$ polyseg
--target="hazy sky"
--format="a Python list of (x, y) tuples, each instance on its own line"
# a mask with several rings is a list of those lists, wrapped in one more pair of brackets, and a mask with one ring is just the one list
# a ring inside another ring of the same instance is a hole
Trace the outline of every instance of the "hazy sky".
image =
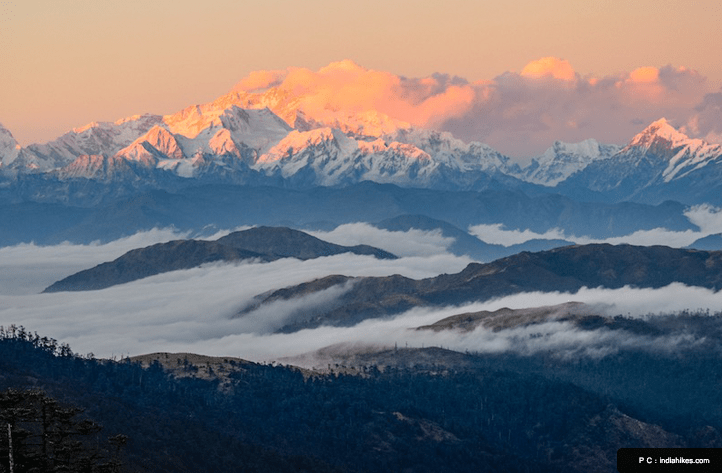
[(700, 93), (721, 91), (722, 71), (719, 48), (722, 43), (722, 5), (716, 0), (685, 1), (681, 0), (590, 1), (566, 0), (489, 2), (476, 0), (425, 1), (369, 0), (364, 2), (260, 0), (24, 0), (0, 2), (0, 121), (22, 145), (50, 140), (74, 127), (93, 121), (109, 121), (139, 113), (172, 113), (192, 104), (207, 102), (229, 91), (236, 83), (252, 71), (304, 67), (314, 71), (334, 61), (349, 58), (364, 67), (412, 78), (423, 78), (437, 72), (464, 77), (468, 82), (492, 81), (509, 71), (519, 73), (528, 63), (549, 56), (565, 59), (581, 77), (602, 77), (627, 74), (641, 67), (683, 67), (698, 72)]

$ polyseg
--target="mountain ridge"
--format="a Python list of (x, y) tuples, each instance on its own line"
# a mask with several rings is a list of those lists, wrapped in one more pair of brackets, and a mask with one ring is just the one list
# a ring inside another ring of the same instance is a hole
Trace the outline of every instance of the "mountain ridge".
[[(311, 319), (291, 320), (278, 331), (292, 331), (324, 325), (343, 326), (357, 323), (366, 318), (390, 317), (415, 307), (435, 307), (466, 304), (523, 292), (575, 292), (584, 287), (618, 289), (626, 286), (642, 288), (661, 288), (674, 282), (716, 290), (722, 289), (722, 252), (678, 249), (661, 246), (646, 247), (627, 245), (592, 244), (570, 246), (534, 253), (524, 252), (488, 263), (471, 263), (459, 273), (439, 275), (431, 278), (416, 280), (400, 276), (351, 278), (335, 275), (314, 281), (314, 286), (323, 289), (352, 281), (351, 287), (323, 312), (316, 313)], [(281, 289), (270, 294), (258, 295), (254, 308), (279, 300), (288, 300), (308, 293), (308, 284)]]
[[(675, 129), (663, 118), (654, 122), (633, 138), (628, 145), (609, 158), (590, 162), (587, 166), (574, 174), (557, 186), (562, 190), (571, 186), (576, 186), (607, 194), (617, 200), (656, 201), (664, 196), (666, 199), (698, 202), (708, 200), (711, 195), (719, 190), (719, 184), (713, 183), (722, 171), (722, 145), (710, 145), (702, 140), (691, 139)], [(703, 194), (703, 198), (689, 198), (695, 194)]]
[[(17, 190), (22, 200), (9, 189), (0, 187), (0, 218), (17, 223), (0, 227), (0, 245), (34, 241), (39, 245), (64, 242), (89, 243), (96, 240), (106, 242), (144, 230), (167, 227), (202, 235), (207, 227), (219, 230), (258, 225), (282, 226), (315, 229), (315, 222), (325, 222), (332, 228), (344, 223), (375, 222), (404, 215), (422, 215), (447, 222), (461, 229), (480, 224), (502, 224), (506, 230), (527, 229), (541, 234), (552, 228), (564, 229), (565, 234), (598, 238), (629, 235), (636, 231), (663, 228), (673, 231), (700, 230), (686, 217), (687, 207), (677, 202), (667, 202), (657, 205), (626, 203), (609, 204), (601, 202), (581, 203), (560, 195), (548, 194), (530, 195), (520, 191), (499, 190), (459, 192), (406, 188), (367, 181), (345, 187), (296, 189), (273, 186), (238, 186), (230, 184), (205, 182), (201, 185), (183, 188), (181, 178), (167, 182), (170, 191), (143, 187), (127, 196), (125, 186), (133, 188), (142, 180), (138, 176), (118, 189), (93, 181), (58, 183), (58, 189), (46, 187), (41, 194), (37, 189), (39, 176), (29, 175), (21, 179), (22, 188)], [(57, 193), (74, 192), (79, 203), (75, 205), (57, 204)]]
[[(631, 201), (649, 203), (677, 200), (686, 204), (721, 203), (719, 179), (722, 175), (722, 146), (687, 137), (662, 118), (647, 126), (624, 146), (602, 144), (590, 138), (579, 143), (557, 142), (523, 168), (511, 159), (480, 142), (464, 143), (449, 133), (420, 128), (392, 119), (375, 110), (349, 111), (303, 107), (304, 94), (269, 86), (265, 91), (242, 90), (242, 84), (210, 103), (193, 105), (170, 115), (136, 115), (113, 122), (95, 122), (75, 129), (50, 142), (19, 148), (6, 129), (0, 142), (0, 173), (8, 186), (23, 186), (16, 180), (20, 174), (38, 174), (44, 177), (34, 184), (49, 187), (88, 180), (124, 188), (127, 193), (146, 188), (168, 188), (175, 181), (202, 181), (229, 182), (241, 185), (275, 185), (285, 187), (346, 186), (366, 180), (403, 186), (447, 190), (479, 190), (497, 187), (527, 189), (536, 193), (555, 192), (572, 197), (596, 195), (608, 202)], [(360, 68), (339, 63), (332, 67), (356, 70)]]
[(244, 260), (259, 260), (265, 262), (291, 257), (303, 260), (343, 253), (351, 253), (385, 259), (397, 258), (390, 253), (365, 245), (347, 247), (326, 242), (300, 231), (281, 227), (257, 227), (252, 229), (234, 232), (214, 241), (196, 240), (175, 240), (129, 251), (113, 261), (104, 263), (71, 275), (56, 282), (46, 288), (43, 293), (74, 291), (98, 290), (175, 270), (190, 269), (207, 263), (220, 262), (236, 262)]

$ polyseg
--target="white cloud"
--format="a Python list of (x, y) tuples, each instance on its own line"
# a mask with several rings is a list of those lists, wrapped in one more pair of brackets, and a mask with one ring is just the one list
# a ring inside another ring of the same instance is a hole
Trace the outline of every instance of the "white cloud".
[(505, 307), (514, 309), (521, 308), (554, 305), (572, 301), (578, 301), (595, 307), (603, 315), (612, 316), (619, 315), (635, 317), (644, 317), (650, 314), (669, 313), (689, 309), (695, 310), (708, 308), (713, 311), (722, 306), (722, 292), (715, 292), (706, 288), (686, 286), (679, 283), (674, 283), (660, 289), (626, 287), (619, 289), (583, 288), (573, 294), (556, 292), (546, 293), (533, 292), (514, 295), (489, 301), (483, 304), (473, 306), (484, 308), (475, 310), (495, 310)]
[[(669, 65), (660, 67), (642, 65), (634, 70), (601, 77), (579, 74), (566, 59), (547, 57), (530, 62), (519, 72), (507, 72), (495, 78), (475, 82), (439, 73), (423, 78), (402, 77), (387, 72), (367, 69), (348, 61), (333, 63), (317, 71), (299, 68), (276, 71), (256, 71), (239, 83), (235, 91), (259, 93), (269, 87), (278, 87), (297, 95), (295, 105), (315, 120), (332, 124), (339, 119), (373, 110), (396, 121), (448, 131), (464, 141), (480, 141), (514, 157), (538, 156), (556, 140), (579, 142), (591, 137), (605, 143), (626, 143), (652, 121), (665, 117), (678, 126), (686, 125), (685, 129), (695, 137), (713, 137), (722, 133), (719, 123), (721, 94), (711, 94), (705, 78), (694, 70)], [(288, 115), (287, 105), (281, 104), (277, 113)], [(288, 118), (295, 118), (295, 108)]]
[(612, 244), (627, 244), (644, 246), (661, 245), (677, 248), (681, 248), (691, 245), (694, 241), (712, 234), (722, 233), (722, 209), (706, 204), (690, 207), (684, 214), (690, 222), (698, 227), (698, 231), (692, 230), (676, 231), (659, 228), (648, 230), (639, 230), (628, 235), (600, 239), (566, 233), (563, 229), (553, 228), (543, 233), (538, 233), (528, 229), (522, 230), (515, 229), (511, 230), (505, 229), (503, 224), (482, 224), (469, 226), (468, 232), (483, 241), (492, 244), (499, 244), (507, 247), (534, 239), (550, 240), (555, 239), (565, 240), (578, 244), (607, 243)]
[[(462, 352), (497, 353), (511, 351), (524, 354), (552, 351), (558, 357), (571, 357), (583, 355), (597, 357), (613, 354), (622, 349), (644, 349), (668, 354), (681, 347), (693, 346), (701, 341), (688, 335), (678, 334), (658, 338), (633, 334), (622, 330), (580, 330), (570, 322), (554, 321), (496, 331), (480, 327), (470, 332), (444, 331), (440, 332), (412, 330), (417, 326), (427, 325), (452, 315), (485, 310), (492, 311), (505, 307), (517, 309), (559, 304), (573, 300), (587, 303), (596, 315), (608, 316), (649, 317), (653, 314), (670, 313), (690, 308), (701, 309), (718, 307), (722, 300), (722, 294), (705, 289), (674, 284), (660, 289), (583, 289), (574, 294), (562, 293), (528, 293), (511, 296), (487, 302), (440, 309), (416, 308), (390, 320), (369, 320), (350, 328), (323, 327), (287, 335), (272, 335), (256, 338), (247, 336), (243, 341), (265, 360), (288, 357), (285, 361), (309, 367), (323, 367), (334, 361), (334, 352), (343, 352), (345, 347), (356, 349), (367, 347), (377, 348), (438, 346)], [(333, 350), (323, 349), (332, 345)]]
[[(130, 352), (134, 354), (183, 346), (189, 349), (198, 346), (200, 352), (214, 352), (215, 343), (227, 336), (269, 331), (275, 329), (284, 317), (292, 313), (295, 307), (289, 304), (276, 314), (261, 311), (249, 317), (231, 318), (258, 294), (333, 274), (353, 276), (380, 276), (398, 274), (413, 278), (431, 277), (441, 272), (457, 273), (471, 261), (467, 258), (444, 254), (427, 257), (411, 257), (394, 260), (378, 260), (373, 257), (346, 254), (305, 261), (286, 259), (268, 263), (218, 264), (167, 273), (98, 291), (0, 295), (0, 325), (17, 324), (69, 343), (76, 351), (108, 355)], [(117, 247), (68, 245), (43, 248), (39, 253), (29, 252), (27, 246), (11, 247), (3, 250), (14, 261), (19, 261), (21, 253), (26, 259), (24, 263), (31, 267), (46, 259), (56, 262), (65, 271), (75, 255), (80, 255), (84, 263), (120, 252), (121, 242)], [(9, 281), (13, 265), (3, 267), (1, 279)], [(42, 272), (47, 277), (59, 271), (57, 267), (49, 266)], [(312, 305), (323, 302), (312, 298), (301, 302)], [(333, 290), (319, 297), (327, 299), (335, 295)]]
[[(526, 353), (553, 350), (564, 356), (586, 355), (599, 356), (627, 347), (636, 346), (654, 350), (664, 350), (696, 342), (682, 336), (660, 340), (634, 335), (621, 331), (582, 331), (565, 322), (554, 322), (495, 332), (481, 328), (469, 333), (417, 331), (412, 329), (463, 312), (555, 305), (573, 300), (588, 303), (601, 315), (643, 317), (687, 309), (718, 310), (722, 305), (722, 294), (706, 289), (675, 284), (661, 289), (582, 289), (575, 293), (525, 293), (461, 307), (417, 308), (388, 320), (367, 320), (353, 327), (323, 327), (286, 334), (270, 333), (296, 314), (331, 303), (347, 289), (341, 286), (296, 300), (279, 302), (241, 317), (234, 317), (259, 294), (333, 274), (353, 276), (379, 276), (399, 274), (416, 279), (461, 271), (471, 260), (442, 253), (428, 256), (411, 256), (393, 260), (378, 260), (371, 257), (345, 254), (305, 261), (286, 259), (268, 263), (214, 264), (188, 270), (171, 272), (98, 291), (31, 294), (0, 295), (0, 325), (17, 324), (67, 343), (77, 352), (106, 356), (164, 351), (239, 357), (257, 361), (267, 361), (297, 356), (331, 346), (442, 346), (461, 351), (496, 352), (510, 350)], [(5, 248), (3, 255), (16, 263), (24, 256), (31, 267), (45, 260), (65, 269), (74, 256), (88, 261), (120, 252), (128, 242), (124, 240), (106, 245), (60, 245), (33, 251), (29, 245)], [(713, 228), (719, 212), (714, 209), (696, 208), (693, 217)], [(408, 234), (409, 241), (421, 242), (439, 237), (421, 232)], [(175, 235), (158, 233), (133, 240), (133, 244)], [(12, 264), (1, 269), (0, 278), (9, 279)], [(339, 238), (356, 227), (351, 227), (335, 233)], [(58, 270), (50, 264), (44, 270), (48, 275)]]
[(481, 224), (469, 226), (468, 232), (483, 241), (490, 244), (497, 244), (505, 246), (510, 246), (523, 243), (530, 240), (535, 239), (551, 240), (556, 239), (570, 240), (570, 237), (565, 234), (563, 230), (556, 228), (551, 229), (542, 234), (533, 231), (528, 229), (522, 230), (505, 230), (503, 224)]
[(353, 279), (345, 283), (303, 296), (289, 300), (276, 300), (255, 309), (238, 317), (242, 323), (244, 333), (254, 333), (259, 334), (270, 333), (279, 329), (288, 323), (307, 318), (309, 313), (331, 309), (335, 301), (353, 287)]
[(454, 243), (455, 239), (450, 237), (444, 237), (439, 230), (427, 231), (412, 229), (406, 232), (396, 231), (389, 231), (377, 228), (367, 223), (355, 223), (351, 224), (344, 224), (329, 232), (318, 231), (309, 233), (323, 240), (341, 245), (350, 246), (361, 244), (373, 246), (403, 257), (441, 255), (447, 253), (447, 249)]
[(688, 118), (687, 123), (682, 127), (682, 131), (696, 137), (700, 137), (712, 143), (722, 143), (722, 91), (715, 93), (706, 94), (700, 103), (695, 107), (694, 114)]
[[(77, 272), (114, 259), (133, 249), (184, 238), (197, 237), (189, 232), (182, 232), (169, 228), (155, 229), (144, 231), (108, 243), (72, 244), (67, 242), (59, 245), (41, 246), (31, 243), (23, 243), (18, 245), (0, 248), (0, 294), (27, 294), (40, 292), (54, 282)], [(223, 230), (211, 235), (204, 235), (200, 238), (213, 240), (230, 233), (230, 230)]]
[(468, 333), (414, 331), (410, 329), (462, 312), (497, 309), (503, 307), (520, 308), (556, 304), (573, 300), (593, 305), (606, 315), (622, 314), (641, 317), (649, 313), (722, 307), (722, 295), (708, 290), (675, 284), (663, 289), (583, 289), (574, 294), (554, 293), (526, 293), (482, 303), (436, 309), (418, 308), (389, 320), (367, 320), (353, 327), (323, 327), (286, 334), (268, 333), (296, 311), (328, 302), (344, 291), (343, 287), (297, 301), (287, 301), (243, 317), (232, 317), (257, 294), (331, 274), (364, 275), (384, 275), (398, 273), (415, 278), (432, 276), (440, 272), (457, 272), (468, 262), (455, 257), (405, 258), (393, 262), (353, 255), (339, 255), (307, 261), (289, 259), (263, 264), (215, 265), (164, 274), (99, 291), (7, 296), (0, 296), (0, 325), (21, 324), (32, 330), (68, 343), (79, 353), (92, 352), (99, 356), (138, 354), (157, 351), (190, 352), (222, 356), (236, 356), (257, 361), (268, 361), (315, 351), (330, 345), (345, 344), (384, 346), (442, 346), (457, 350), (490, 351), (516, 350), (530, 352), (553, 348), (561, 352), (598, 354), (637, 343), (641, 346), (658, 346), (657, 342), (625, 334), (587, 333), (560, 322), (498, 332), (481, 329)]
[(692, 223), (700, 228), (700, 233), (706, 236), (711, 234), (722, 233), (722, 209), (706, 204), (701, 204), (690, 208), (685, 214), (690, 221)]

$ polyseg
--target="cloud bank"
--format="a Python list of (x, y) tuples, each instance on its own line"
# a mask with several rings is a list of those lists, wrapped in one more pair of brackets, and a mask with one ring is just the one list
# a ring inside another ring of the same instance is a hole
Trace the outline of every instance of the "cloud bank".
[(179, 239), (198, 238), (213, 240), (228, 234), (232, 230), (223, 230), (211, 235), (198, 236), (187, 232), (180, 232), (171, 228), (156, 228), (146, 231), (142, 231), (127, 237), (103, 244), (93, 243), (87, 245), (67, 243), (50, 246), (40, 246), (33, 243), (27, 243), (0, 248), (0, 294), (30, 294), (39, 292), (54, 282), (82, 270), (87, 269), (104, 262), (112, 261), (130, 250)]
[[(561, 358), (580, 356), (600, 357), (610, 355), (626, 349), (639, 349), (669, 354), (681, 349), (692, 348), (705, 341), (682, 333), (657, 337), (635, 334), (622, 330), (580, 330), (570, 322), (552, 321), (524, 327), (495, 331), (481, 327), (466, 333), (450, 331), (437, 332), (414, 330), (418, 326), (427, 325), (454, 314), (486, 310), (496, 310), (503, 307), (524, 308), (558, 304), (572, 300), (584, 302), (596, 308), (596, 315), (609, 316), (653, 317), (659, 313), (670, 313), (691, 307), (703, 310), (710, 307), (717, 307), (722, 300), (722, 295), (709, 290), (674, 284), (662, 289), (583, 289), (574, 294), (560, 293), (524, 293), (484, 303), (437, 309), (420, 308), (411, 310), (392, 319), (384, 320), (377, 319), (367, 320), (352, 327), (321, 327), (288, 334), (274, 334), (260, 335), (244, 333), (226, 335), (211, 348), (215, 354), (237, 353), (238, 347), (243, 347), (245, 357), (259, 361), (279, 361), (310, 367), (323, 367), (334, 360), (333, 352), (387, 349), (395, 346), (414, 348), (437, 346), (461, 352), (493, 353), (512, 352), (529, 355), (551, 351)], [(194, 344), (197, 349), (208, 345)]]
[(366, 223), (342, 224), (330, 232), (317, 231), (309, 233), (316, 237), (326, 241), (345, 246), (351, 246), (365, 244), (379, 248), (403, 257), (412, 257), (416, 256), (423, 257), (445, 254), (454, 242), (454, 238), (443, 236), (440, 230), (428, 231), (412, 229), (407, 232), (397, 232), (380, 229)]
[(711, 93), (704, 77), (694, 70), (672, 66), (643, 66), (631, 71), (600, 77), (578, 73), (568, 61), (554, 57), (544, 57), (525, 65), (520, 72), (509, 71), (490, 80), (472, 81), (456, 76), (438, 73), (422, 78), (412, 78), (364, 68), (348, 60), (334, 63), (315, 71), (303, 68), (254, 72), (239, 82), (233, 91), (245, 93), (260, 93), (276, 87), (299, 97), (296, 107), (310, 117), (329, 123), (340, 117), (376, 112), (398, 125), (405, 123), (448, 131), (465, 141), (481, 141), (509, 155), (522, 158), (539, 155), (556, 140), (576, 142), (593, 137), (601, 142), (623, 144), (654, 120), (664, 117), (690, 135), (718, 143), (722, 137), (722, 92)]
[[(77, 352), (106, 357), (163, 351), (239, 357), (256, 361), (268, 361), (297, 356), (334, 345), (386, 347), (399, 346), (441, 346), (461, 351), (490, 352), (514, 351), (524, 353), (553, 350), (563, 356), (603, 356), (629, 346), (661, 351), (694, 345), (699, 341), (681, 335), (662, 339), (651, 338), (620, 331), (582, 331), (565, 322), (550, 322), (529, 327), (495, 332), (481, 328), (469, 333), (417, 331), (413, 329), (461, 312), (554, 305), (572, 300), (588, 303), (598, 309), (601, 315), (622, 315), (644, 317), (651, 313), (670, 312), (686, 309), (717, 309), (722, 306), (722, 294), (703, 289), (674, 284), (662, 289), (583, 289), (575, 293), (527, 293), (461, 307), (417, 308), (391, 319), (365, 321), (353, 327), (322, 327), (289, 334), (273, 334), (274, 330), (293, 318), (332, 302), (348, 288), (339, 287), (239, 316), (239, 311), (253, 302), (254, 295), (333, 274), (356, 276), (379, 276), (399, 274), (416, 279), (461, 271), (470, 261), (442, 252), (423, 254), (427, 251), (422, 243), (440, 239), (434, 232), (392, 232), (391, 239), (404, 237), (417, 252), (396, 260), (377, 260), (371, 257), (346, 254), (305, 261), (286, 259), (268, 263), (214, 264), (188, 270), (171, 272), (98, 291), (39, 294), (0, 295), (0, 325), (17, 324), (70, 345)], [(13, 260), (24, 254), (31, 266), (45, 260), (58, 262), (59, 267), (65, 266), (74, 254), (82, 253), (80, 247), (61, 245), (33, 253), (25, 246), (6, 248), (3, 254)], [(103, 245), (85, 247), (87, 259), (97, 258), (128, 243), (124, 240), (115, 247)], [(340, 239), (349, 238), (354, 226), (330, 232)], [(48, 271), (58, 271), (49, 264)]]
[(509, 246), (520, 244), (533, 239), (550, 240), (564, 240), (579, 244), (607, 243), (612, 244), (627, 244), (644, 246), (661, 245), (677, 248), (687, 247), (699, 239), (714, 234), (722, 233), (722, 209), (706, 204), (702, 204), (689, 208), (684, 214), (692, 224), (697, 226), (699, 230), (674, 231), (661, 228), (649, 230), (640, 230), (628, 235), (599, 239), (565, 233), (565, 229), (553, 228), (543, 233), (538, 233), (528, 229), (521, 230), (504, 228), (503, 224), (482, 224), (469, 226), (468, 232), (481, 240), (488, 243)]
[[(18, 278), (12, 286), (4, 285), (0, 300), (0, 325), (18, 324), (68, 343), (79, 353), (93, 352), (102, 356), (163, 350), (196, 350), (200, 353), (217, 353), (227, 337), (242, 334), (251, 338), (274, 330), (295, 313), (322, 305), (340, 294), (338, 288), (267, 311), (258, 311), (247, 317), (235, 317), (239, 311), (250, 304), (255, 295), (333, 274), (353, 276), (382, 276), (398, 274), (413, 278), (431, 277), (441, 272), (458, 273), (471, 259), (440, 252), (427, 256), (409, 256), (396, 260), (378, 260), (373, 257), (345, 254), (306, 261), (287, 259), (266, 263), (214, 264), (188, 270), (167, 273), (98, 291), (38, 294), (47, 284), (72, 272), (112, 258), (133, 247), (174, 238), (176, 234), (165, 231), (155, 231), (104, 245), (60, 245), (52, 247), (15, 246), (2, 249), (3, 265), (0, 269), (0, 282), (16, 280), (15, 271), (25, 265), (24, 286)], [(228, 356), (241, 356), (242, 346), (236, 346)], [(412, 241), (415, 235), (408, 235), (406, 241)], [(36, 293), (27, 293), (33, 287)]]

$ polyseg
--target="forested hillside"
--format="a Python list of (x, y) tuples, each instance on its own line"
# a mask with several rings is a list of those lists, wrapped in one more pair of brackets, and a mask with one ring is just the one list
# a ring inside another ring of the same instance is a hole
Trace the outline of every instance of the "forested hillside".
[[(719, 404), (712, 385), (722, 372), (712, 353), (708, 358), (668, 357), (631, 353), (605, 359), (564, 362), (551, 357), (477, 356), (458, 354), (466, 360), (455, 368), (443, 363), (446, 351), (432, 348), (424, 363), (413, 364), (418, 350), (391, 350), (383, 363), (359, 367), (359, 375), (342, 374), (342, 367), (331, 367), (331, 374), (313, 374), (290, 367), (240, 363), (222, 386), (217, 378), (172, 377), (157, 362), (146, 368), (129, 360), (111, 361), (73, 354), (69, 347), (19, 328), (3, 329), (0, 344), (0, 389), (41, 389), (60, 403), (84, 409), (83, 415), (102, 425), (105, 439), (125, 434), (129, 439), (120, 456), (126, 471), (168, 472), (237, 471), (411, 471), (415, 472), (504, 471), (613, 471), (617, 447), (719, 446), (722, 419), (712, 407)], [(188, 372), (213, 368), (195, 366), (179, 355), (174, 362)], [(680, 387), (694, 378), (698, 395)], [(674, 373), (674, 383), (660, 373)]]

